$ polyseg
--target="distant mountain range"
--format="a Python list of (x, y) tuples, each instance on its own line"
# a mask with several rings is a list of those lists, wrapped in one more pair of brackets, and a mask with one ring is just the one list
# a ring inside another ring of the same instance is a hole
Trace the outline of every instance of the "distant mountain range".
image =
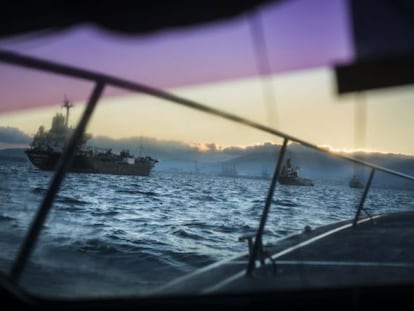
[[(182, 142), (172, 141), (164, 141), (147, 138), (133, 138), (116, 140), (104, 137), (98, 137), (90, 140), (90, 146), (111, 146), (114, 152), (118, 152), (123, 149), (128, 149), (135, 154), (149, 155), (156, 158), (160, 161), (155, 167), (154, 171), (164, 171), (221, 175), (228, 175), (258, 178), (269, 178), (273, 173), (276, 161), (281, 146), (268, 143), (245, 148), (233, 147), (221, 149), (212, 145), (209, 151), (201, 151), (197, 148), (188, 145)], [(312, 179), (316, 182), (332, 182), (346, 185), (354, 173), (358, 174), (363, 180), (367, 178), (369, 170), (354, 165), (348, 161), (296, 144), (290, 144), (287, 149), (286, 158), (290, 158), (294, 166), (300, 167), (300, 175)], [(414, 157), (396, 154), (372, 153), (359, 152), (351, 155), (359, 159), (414, 176)], [(414, 182), (381, 173), (377, 173), (374, 180), (374, 185), (388, 187), (401, 187), (414, 189)], [(23, 149), (0, 149), (0, 160), (15, 161), (28, 161)]]

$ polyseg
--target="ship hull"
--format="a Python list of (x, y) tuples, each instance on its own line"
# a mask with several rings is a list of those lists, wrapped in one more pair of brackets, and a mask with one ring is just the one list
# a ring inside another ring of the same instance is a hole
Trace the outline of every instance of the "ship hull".
[(364, 185), (363, 185), (359, 183), (354, 183), (350, 182), (349, 185), (350, 188), (355, 188), (360, 189), (364, 188)]
[[(109, 161), (92, 156), (82, 155), (75, 155), (69, 168), (69, 172), (85, 173), (104, 174), (122, 175), (143, 176), (149, 176), (156, 161), (149, 159), (136, 161), (134, 164), (130, 164), (120, 161)], [(33, 165), (42, 170), (51, 171), (55, 170), (61, 155), (61, 153), (53, 152), (48, 152), (32, 150), (26, 150), (26, 154)]]
[(279, 183), (281, 184), (288, 185), (307, 186), (312, 186), (314, 185), (312, 181), (312, 180), (305, 178), (293, 178), (287, 177), (289, 178), (283, 177), (279, 177)]

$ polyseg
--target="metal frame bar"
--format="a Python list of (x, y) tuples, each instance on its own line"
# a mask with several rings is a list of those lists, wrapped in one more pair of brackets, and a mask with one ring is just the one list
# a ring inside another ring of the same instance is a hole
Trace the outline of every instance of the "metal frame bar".
[(47, 192), (28, 231), (10, 272), (10, 276), (16, 281), (18, 281), (25, 266), (36, 244), (39, 235), (50, 210), (51, 210), (53, 202), (71, 162), (72, 159), (77, 146), (85, 130), (89, 120), (104, 89), (105, 83), (101, 81), (98, 81), (90, 97), (86, 108), (79, 123), (69, 141), (57, 165), (56, 170)]
[(368, 192), (369, 192), (373, 177), (375, 172), (375, 168), (374, 167), (371, 171), (367, 182), (362, 196), (357, 209), (353, 222), (353, 227), (356, 227), (361, 211), (363, 208)]
[(262, 246), (262, 237), (264, 229), (276, 187), (277, 181), (279, 177), (283, 159), (286, 151), (288, 140), (287, 138), (284, 138), (283, 144), (280, 151), (275, 169), (268, 192), (265, 204), (260, 221), (259, 225), (254, 242), (252, 251), (249, 257), (249, 261), (247, 266), (246, 273), (247, 275), (251, 275), (255, 267), (255, 262), (258, 255), (261, 250)]

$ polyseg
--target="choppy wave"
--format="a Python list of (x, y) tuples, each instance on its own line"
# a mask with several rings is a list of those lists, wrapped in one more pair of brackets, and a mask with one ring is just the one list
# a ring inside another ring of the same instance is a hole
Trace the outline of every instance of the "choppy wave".
[(88, 204), (88, 202), (83, 200), (78, 199), (71, 197), (66, 196), (62, 196), (58, 195), (55, 200), (55, 202), (63, 203), (69, 205), (75, 204), (76, 205), (83, 205)]
[(115, 191), (117, 193), (126, 194), (137, 195), (152, 196), (157, 196), (158, 194), (156, 192), (152, 191), (144, 191), (128, 189), (120, 189)]
[(288, 199), (282, 199), (278, 200), (273, 200), (272, 203), (278, 206), (289, 207), (296, 207), (301, 206), (298, 203), (292, 200)]
[[(74, 204), (79, 205), (88, 204), (88, 202), (83, 200), (68, 196), (58, 195), (57, 194), (55, 201), (56, 202), (62, 203), (70, 205)], [(44, 195), (47, 193), (47, 189), (42, 187), (36, 187), (31, 190), (31, 192), (34, 194)]]
[(203, 239), (203, 235), (195, 233), (193, 233), (189, 232), (184, 229), (180, 228), (182, 229), (173, 230), (172, 234), (179, 237), (189, 239), (196, 240), (201, 240)]
[(93, 210), (95, 211), (90, 211), (90, 215), (94, 216), (105, 217), (109, 217), (118, 215), (120, 213), (117, 211), (105, 211)]
[(91, 239), (88, 239), (83, 243), (77, 246), (78, 249), (83, 252), (89, 252), (105, 254), (113, 254), (119, 252), (119, 249), (103, 240), (95, 238)]
[[(125, 176), (70, 174), (56, 197), (54, 207), (39, 240), (38, 248), (34, 255), (33, 262), (38, 264), (43, 262), (42, 271), (52, 271), (49, 276), (57, 278), (56, 282), (68, 283), (63, 278), (73, 279), (73, 275), (87, 273), (88, 280), (98, 288), (103, 275), (108, 276), (108, 284), (126, 284), (138, 291), (164, 283), (174, 277), (215, 261), (246, 250), (246, 243), (239, 243), (239, 237), (247, 233), (255, 232), (260, 220), (268, 189), (263, 182), (252, 179), (237, 179), (179, 174), (163, 174), (159, 173), (147, 178)], [(324, 185), (317, 184), (313, 187), (278, 187), (273, 199), (263, 239), (276, 239), (302, 230), (307, 225), (314, 227), (321, 224), (349, 218), (361, 195), (346, 186)], [(30, 223), (40, 200), (46, 194), (51, 175), (34, 170), (27, 170), (26, 166), (17, 167), (14, 172), (2, 168), (0, 162), (0, 170), (8, 182), (0, 188), (0, 199), (3, 203), (0, 218), (0, 233), (6, 246), (0, 255), (5, 262), (10, 262)], [(366, 206), (379, 212), (391, 206), (414, 208), (411, 193), (373, 189)], [(66, 272), (56, 273), (58, 267), (64, 267)], [(34, 285), (40, 287), (43, 281)]]
[(11, 221), (16, 219), (13, 217), (12, 217), (5, 215), (0, 215), (0, 221)]
[(36, 187), (31, 190), (31, 192), (35, 194), (42, 194), (42, 195), (46, 194), (47, 190), (48, 189), (40, 187)]

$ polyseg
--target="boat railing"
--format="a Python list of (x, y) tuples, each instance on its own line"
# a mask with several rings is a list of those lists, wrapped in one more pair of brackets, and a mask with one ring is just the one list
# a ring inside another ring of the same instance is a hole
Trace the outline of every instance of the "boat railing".
[(354, 218), (353, 225), (356, 226), (361, 213), (364, 209), (364, 204), (372, 183), (375, 172), (379, 171), (413, 181), (414, 177), (406, 174), (364, 161), (348, 155), (334, 152), (290, 135), (278, 130), (218, 109), (212, 108), (194, 101), (161, 90), (120, 78), (32, 57), (22, 55), (12, 52), (0, 50), (0, 61), (9, 64), (71, 77), (94, 82), (95, 84), (81, 118), (70, 139), (57, 165), (53, 178), (32, 222), (10, 271), (10, 277), (17, 282), (33, 250), (46, 218), (52, 207), (54, 200), (66, 173), (77, 146), (81, 140), (91, 116), (106, 86), (111, 86), (152, 96), (171, 102), (250, 127), (283, 139), (283, 143), (276, 161), (276, 164), (267, 194), (265, 203), (254, 239), (250, 237), (249, 259), (246, 270), (246, 275), (251, 275), (255, 267), (255, 263), (262, 250), (262, 239), (264, 230), (277, 184), (288, 143), (296, 143), (335, 157), (339, 158), (370, 168), (371, 172), (358, 205)]

